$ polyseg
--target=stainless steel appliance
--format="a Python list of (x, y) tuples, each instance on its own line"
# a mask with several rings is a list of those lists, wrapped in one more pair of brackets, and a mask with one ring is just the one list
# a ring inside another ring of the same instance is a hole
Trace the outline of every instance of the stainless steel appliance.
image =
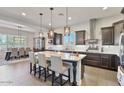
[(124, 86), (124, 33), (121, 33), (119, 42), (120, 52), (119, 57), (120, 55), (120, 66), (118, 66), (118, 69), (117, 78), (120, 85)]
[(45, 38), (43, 37), (35, 37), (34, 40), (34, 48), (33, 46), (34, 51), (41, 51), (45, 50)]

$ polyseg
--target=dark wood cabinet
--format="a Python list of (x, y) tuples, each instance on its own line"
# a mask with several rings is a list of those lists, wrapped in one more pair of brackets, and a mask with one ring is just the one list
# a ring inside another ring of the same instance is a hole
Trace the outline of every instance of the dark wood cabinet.
[(102, 45), (114, 45), (114, 27), (103, 27), (105, 28), (101, 28), (102, 34)]
[(110, 55), (102, 54), (101, 55), (101, 66), (107, 68), (109, 67), (109, 64), (111, 60), (111, 56)]
[(76, 31), (76, 45), (85, 45), (85, 32), (87, 31), (83, 30), (81, 31)]
[(54, 33), (53, 44), (56, 45), (62, 45), (62, 34)]
[(62, 45), (62, 40), (63, 42), (62, 38), (62, 34), (54, 33), (54, 36), (53, 34), (54, 37), (50, 37), (49, 32), (48, 34), (48, 39), (49, 39), (48, 43), (52, 45)]
[(119, 38), (121, 33), (124, 32), (124, 20), (123, 20), (113, 23), (114, 29), (114, 39), (115, 37), (114, 41), (115, 45), (118, 45), (119, 43)]
[(99, 66), (100, 64), (100, 55), (98, 54), (90, 53), (86, 53), (87, 56), (86, 57), (84, 61), (86, 65)]
[(97, 67), (109, 69), (113, 70), (117, 70), (118, 62), (120, 62), (116, 60), (119, 58), (115, 55), (106, 54), (94, 53), (87, 53), (87, 55), (84, 60), (85, 65), (88, 65)]

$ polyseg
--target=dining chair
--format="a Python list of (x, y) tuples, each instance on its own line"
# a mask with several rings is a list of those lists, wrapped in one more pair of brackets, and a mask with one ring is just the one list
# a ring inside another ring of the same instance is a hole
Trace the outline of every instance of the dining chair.
[[(46, 81), (46, 78), (49, 77), (49, 73), (47, 77), (47, 72), (49, 71), (47, 71), (50, 64), (48, 63), (46, 59), (45, 54), (39, 53), (38, 54), (38, 58), (39, 72), (39, 79), (41, 75), (44, 74), (44, 81)], [(40, 72), (44, 71), (43, 72), (43, 73)]]
[(25, 50), (25, 56), (29, 56), (29, 53), (31, 50), (28, 46)]
[(36, 75), (36, 71), (37, 69), (36, 64), (36, 60), (34, 52), (29, 52), (29, 56), (30, 64), (30, 74), (31, 74), (33, 70), (34, 73), (34, 77)]
[(14, 58), (18, 58), (19, 57), (18, 52), (18, 48), (12, 48), (11, 57)]
[[(70, 83), (70, 65), (66, 64), (63, 64), (63, 62), (61, 58), (62, 57), (56, 56), (51, 56), (50, 61), (51, 59), (51, 67), (50, 65), (49, 69), (52, 70), (52, 85), (54, 85), (54, 81), (55, 82), (61, 85), (61, 86), (68, 82)], [(63, 81), (63, 76), (67, 77), (68, 78), (64, 83)], [(59, 75), (57, 78), (55, 75), (57, 72)], [(65, 74), (66, 71), (68, 71), (68, 75)], [(61, 82), (57, 82), (58, 78), (60, 81)], [(56, 78), (55, 79), (55, 77), (56, 77)]]
[(23, 48), (19, 48), (19, 58), (26, 56), (25, 55), (25, 49)]

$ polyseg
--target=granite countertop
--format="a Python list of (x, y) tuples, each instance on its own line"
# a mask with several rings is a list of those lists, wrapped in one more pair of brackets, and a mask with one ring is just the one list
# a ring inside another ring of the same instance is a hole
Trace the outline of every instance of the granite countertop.
[[(108, 52), (106, 51), (103, 52), (99, 51), (91, 51), (81, 50), (55, 50), (57, 51), (68, 51), (81, 52), (90, 53), (94, 53), (107, 54), (115, 55), (119, 56), (119, 52), (109, 51)], [(49, 50), (54, 50), (56, 49), (46, 49)]]

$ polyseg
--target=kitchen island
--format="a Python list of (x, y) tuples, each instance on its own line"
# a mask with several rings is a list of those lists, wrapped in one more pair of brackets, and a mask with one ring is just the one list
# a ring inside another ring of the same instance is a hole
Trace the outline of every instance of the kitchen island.
[(51, 55), (52, 56), (56, 56), (54, 55), (59, 56), (61, 56), (62, 60), (67, 63), (71, 65), (71, 69), (70, 73), (71, 75), (71, 79), (72, 85), (81, 85), (81, 78), (82, 72), (81, 71), (82, 67), (81, 69), (82, 65), (81, 67), (82, 60), (87, 56), (85, 54), (73, 55), (70, 53), (57, 52), (53, 51), (44, 51), (40, 52), (35, 52), (35, 55), (39, 54), (37, 53), (42, 53), (46, 55), (44, 56), (48, 59), (46, 60), (50, 60)]
[(120, 62), (118, 61), (120, 61), (119, 58), (119, 53), (115, 52), (107, 52), (93, 51), (89, 51), (75, 50), (60, 50), (50, 49), (46, 49), (46, 51), (58, 51), (66, 53), (83, 54), (87, 55), (83, 60), (83, 66), (84, 64), (87, 65), (96, 67), (112, 70), (117, 71), (117, 68)]

